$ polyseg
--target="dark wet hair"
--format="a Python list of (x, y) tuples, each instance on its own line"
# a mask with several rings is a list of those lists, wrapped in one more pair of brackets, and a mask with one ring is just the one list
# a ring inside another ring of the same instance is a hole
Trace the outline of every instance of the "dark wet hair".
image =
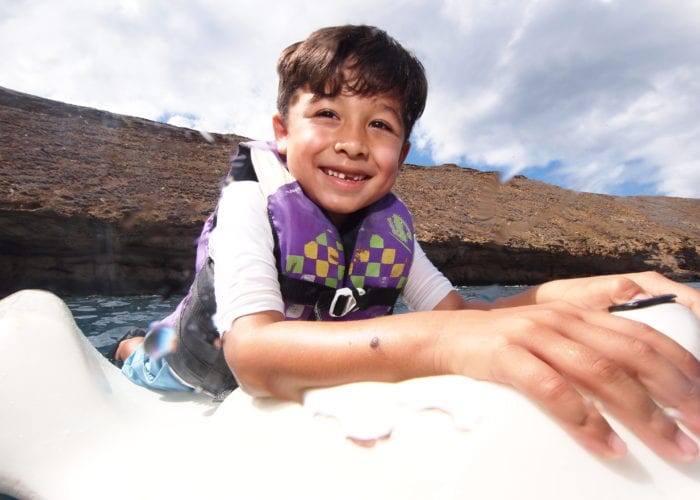
[(308, 87), (315, 96), (334, 97), (344, 91), (365, 96), (387, 93), (394, 95), (400, 102), (406, 139), (410, 136), (413, 126), (423, 112), (427, 96), (427, 81), (424, 69), (419, 60), (385, 32), (375, 27), (347, 25), (319, 29), (311, 34), (306, 40), (293, 44), (283, 51), (278, 61), (277, 70), (279, 77), (277, 108), (283, 120), (287, 119), (289, 108), (297, 90)]

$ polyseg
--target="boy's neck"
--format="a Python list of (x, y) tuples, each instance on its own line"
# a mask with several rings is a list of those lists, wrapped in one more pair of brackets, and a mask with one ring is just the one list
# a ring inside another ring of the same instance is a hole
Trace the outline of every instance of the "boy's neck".
[(324, 213), (326, 213), (327, 218), (331, 221), (338, 231), (341, 232), (347, 221), (350, 215), (346, 214), (332, 214), (334, 215), (328, 214), (324, 209)]

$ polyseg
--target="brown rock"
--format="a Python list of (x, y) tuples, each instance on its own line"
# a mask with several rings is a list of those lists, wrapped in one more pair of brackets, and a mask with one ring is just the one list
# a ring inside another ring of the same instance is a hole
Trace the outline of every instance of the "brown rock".
[[(183, 292), (190, 282), (196, 239), (202, 223), (214, 207), (230, 155), (242, 136), (214, 134), (204, 136), (196, 131), (47, 100), (0, 88), (0, 295), (31, 286), (65, 294), (118, 294)], [(681, 280), (700, 281), (700, 200), (659, 197), (617, 197), (574, 192), (521, 177), (501, 185), (496, 174), (447, 165), (439, 167), (406, 166), (395, 189), (415, 214), (417, 235), (432, 260), (457, 284), (527, 284), (558, 277), (653, 269)]]
[(407, 166), (401, 176), (396, 190), (412, 209), (416, 220), (417, 235), (434, 262), (458, 283), (481, 284), (530, 284), (558, 278), (648, 270), (655, 270), (681, 281), (698, 281), (700, 277), (700, 199), (643, 196), (639, 197), (623, 197), (577, 192), (518, 176), (506, 183), (500, 183), (498, 174), (447, 165), (433, 169)]

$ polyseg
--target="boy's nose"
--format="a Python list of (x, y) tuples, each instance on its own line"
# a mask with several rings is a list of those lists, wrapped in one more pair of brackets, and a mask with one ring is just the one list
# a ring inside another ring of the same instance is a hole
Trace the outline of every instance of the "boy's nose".
[(345, 140), (343, 141), (338, 141), (335, 146), (335, 151), (338, 153), (343, 153), (347, 154), (350, 158), (363, 157), (367, 156), (368, 150), (364, 142), (356, 140)]
[(368, 148), (366, 142), (362, 136), (362, 134), (355, 131), (347, 131), (340, 137), (339, 137), (335, 145), (335, 149), (336, 153), (343, 153), (352, 158), (361, 157), (366, 157), (368, 154)]

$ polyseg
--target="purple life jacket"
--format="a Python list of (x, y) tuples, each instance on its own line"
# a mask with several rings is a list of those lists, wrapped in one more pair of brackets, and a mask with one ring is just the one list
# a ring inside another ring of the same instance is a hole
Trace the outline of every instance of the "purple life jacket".
[(268, 210), (275, 237), (275, 250), (282, 295), (285, 301), (285, 319), (306, 319), (337, 320), (360, 319), (391, 314), (395, 303), (407, 279), (412, 262), (414, 245), (410, 213), (405, 205), (393, 194), (388, 194), (377, 202), (351, 217), (342, 236), (320, 208), (305, 195), (297, 182), (281, 186), (268, 200)]
[[(289, 174), (273, 146), (268, 143), (253, 142), (240, 144), (238, 154), (232, 159), (229, 180), (257, 180), (268, 199), (268, 213), (275, 241), (275, 253), (282, 295), (285, 301), (285, 318), (289, 320), (302, 319), (337, 320), (360, 319), (391, 314), (401, 290), (406, 283), (413, 258), (414, 236), (411, 216), (406, 206), (393, 194), (388, 194), (372, 205), (352, 215), (341, 234), (318, 206), (305, 195), (300, 186)], [(221, 348), (214, 343), (219, 336), (212, 319), (216, 309), (214, 290), (215, 263), (209, 256), (208, 242), (210, 233), (216, 225), (216, 211), (206, 221), (198, 242), (195, 279), (188, 294), (172, 314), (158, 324), (174, 327), (177, 338), (177, 349), (165, 356), (178, 379), (199, 390), (220, 398), (238, 385), (226, 364)]]

